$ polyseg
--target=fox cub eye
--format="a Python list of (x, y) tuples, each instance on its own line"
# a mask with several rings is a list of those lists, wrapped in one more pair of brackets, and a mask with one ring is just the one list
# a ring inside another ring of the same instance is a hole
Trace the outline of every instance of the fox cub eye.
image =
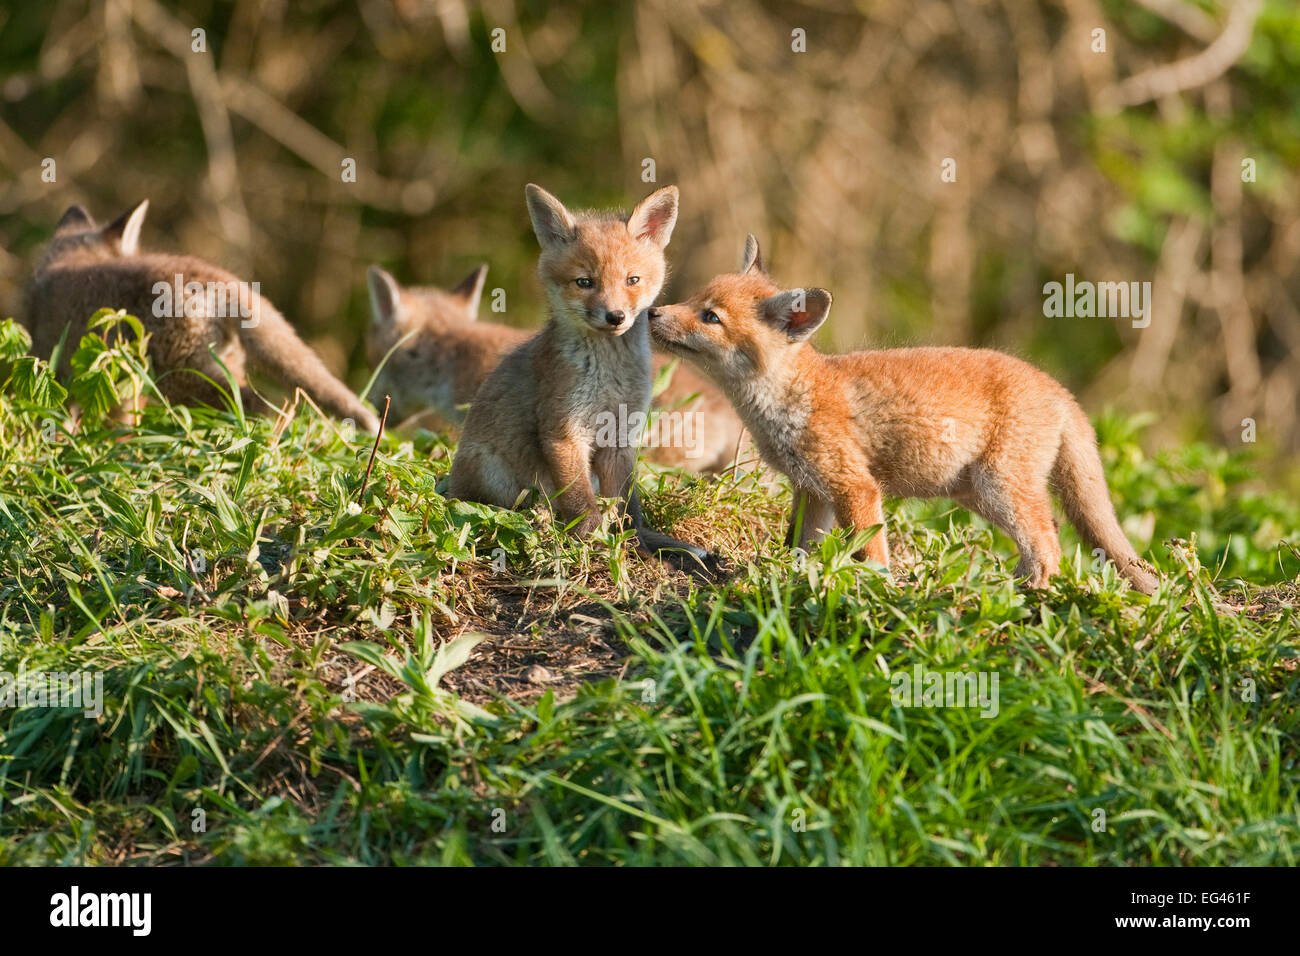
[(578, 277), (575, 281), (579, 288), (587, 289), (592, 288), (593, 284), (592, 279), (588, 277)]
[(712, 310), (706, 310), (701, 317), (702, 321), (707, 324), (721, 324), (721, 321), (718, 315)]
[(640, 280), (639, 276), (632, 275), (628, 277), (626, 281), (629, 286), (638, 284)]

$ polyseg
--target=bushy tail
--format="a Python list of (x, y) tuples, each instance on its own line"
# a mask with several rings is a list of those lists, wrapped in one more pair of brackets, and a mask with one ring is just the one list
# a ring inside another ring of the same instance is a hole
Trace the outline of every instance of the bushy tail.
[(331, 374), (313, 350), (301, 340), (285, 318), (264, 298), (256, 296), (252, 319), (237, 322), (238, 334), (246, 352), (248, 364), (256, 370), (274, 378), (287, 387), (302, 389), (323, 409), (341, 418), (352, 419), (358, 427), (375, 433), (379, 426), (378, 417), (361, 403), (355, 394)]
[(1153, 594), (1158, 586), (1158, 578), (1141, 565), (1140, 559), (1119, 525), (1108, 491), (1093, 429), (1085, 413), (1076, 406), (1062, 436), (1061, 446), (1052, 472), (1052, 478), (1069, 520), (1090, 547), (1102, 549), (1135, 589), (1145, 594)]

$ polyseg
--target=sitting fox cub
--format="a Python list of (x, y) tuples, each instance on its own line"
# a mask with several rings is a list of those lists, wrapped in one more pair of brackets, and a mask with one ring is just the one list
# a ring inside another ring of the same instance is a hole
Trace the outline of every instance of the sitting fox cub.
[(139, 237), (148, 205), (146, 200), (111, 224), (99, 228), (81, 206), (73, 206), (64, 214), (26, 292), (26, 317), (36, 354), (48, 357), (67, 332), (61, 368), (99, 308), (124, 309), (139, 319), (150, 336), (148, 351), (155, 370), (158, 390), (172, 402), (220, 405), (221, 370), (209, 351), (209, 345), (239, 383), (246, 409), (261, 403), (247, 386), (245, 363), (288, 386), (300, 388), (323, 408), (372, 432), (378, 430), (378, 417), (334, 377), (278, 311), (250, 285), (221, 269), (195, 257), (139, 252)]
[(1090, 546), (1101, 548), (1137, 590), (1150, 595), (1158, 585), (1122, 532), (1110, 502), (1093, 431), (1084, 412), (1064, 387), (1027, 363), (996, 351), (953, 348), (908, 348), (823, 356), (807, 340), (827, 317), (832, 297), (823, 289), (782, 291), (764, 272), (756, 239), (749, 235), (740, 273), (718, 276), (687, 302), (651, 310), (650, 323), (655, 342), (696, 364), (726, 391), (767, 462), (789, 476), (796, 493), (787, 543), (804, 546), (837, 524), (854, 530), (882, 525), (865, 549), (867, 557), (889, 566), (881, 497), (950, 497), (1007, 532), (1019, 549), (1018, 573), (1040, 588), (1059, 570), (1061, 552), (1048, 489), (1049, 478), (1058, 490), (1070, 520)]
[[(431, 411), (450, 425), (463, 425), (463, 406), (469, 405), (479, 387), (505, 354), (536, 333), (476, 318), (487, 268), (484, 264), (451, 291), (425, 287), (402, 287), (386, 270), (372, 265), (367, 273), (373, 317), (367, 334), (367, 352), (372, 367), (384, 363), (374, 382), (373, 395), (391, 397), (390, 421), (398, 422)], [(657, 464), (699, 471), (720, 471), (732, 464), (743, 429), (729, 402), (713, 384), (678, 360), (657, 355), (651, 356), (656, 377), (669, 361), (677, 363), (664, 389), (652, 398), (652, 407), (661, 411), (659, 441), (645, 448), (646, 459)]]
[(602, 520), (597, 493), (620, 500), (644, 550), (683, 549), (704, 560), (705, 552), (645, 528), (633, 478), (637, 450), (633, 441), (601, 441), (601, 423), (612, 415), (646, 412), (651, 394), (651, 352), (645, 312), (660, 292), (666, 273), (665, 251), (678, 215), (677, 187), (663, 187), (644, 199), (627, 218), (614, 213), (570, 213), (558, 199), (531, 183), (525, 193), (533, 227), (542, 249), (538, 268), (551, 308), (545, 328), (504, 357), (474, 397), (450, 474), (448, 496), (513, 508), (525, 491), (536, 487), (552, 499), (562, 520), (575, 523), (574, 534), (586, 537)]

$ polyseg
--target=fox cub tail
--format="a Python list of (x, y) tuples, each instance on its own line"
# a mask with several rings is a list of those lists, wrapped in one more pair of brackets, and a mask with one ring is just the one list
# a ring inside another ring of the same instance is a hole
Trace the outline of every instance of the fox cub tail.
[(256, 314), (252, 323), (240, 322), (238, 330), (250, 366), (260, 372), (274, 378), (285, 386), (300, 388), (325, 410), (339, 417), (352, 419), (358, 427), (373, 433), (379, 429), (379, 419), (353, 393), (328, 370), (314, 351), (300, 339), (286, 319), (264, 298), (256, 296)]
[(1062, 434), (1062, 441), (1051, 476), (1069, 520), (1089, 546), (1102, 549), (1136, 590), (1144, 594), (1154, 594), (1158, 584), (1156, 576), (1146, 569), (1119, 525), (1108, 491), (1093, 429), (1084, 412), (1077, 406)]

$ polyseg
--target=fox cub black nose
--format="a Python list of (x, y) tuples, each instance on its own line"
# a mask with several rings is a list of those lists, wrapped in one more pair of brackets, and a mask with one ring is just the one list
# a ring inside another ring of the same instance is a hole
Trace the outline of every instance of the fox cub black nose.
[(647, 316), (649, 320), (653, 321), (662, 317), (663, 313), (661, 309), (653, 307), (647, 310)]
[(605, 315), (606, 322), (611, 325), (615, 326), (620, 325), (623, 321), (626, 314), (622, 311), (607, 311)]

